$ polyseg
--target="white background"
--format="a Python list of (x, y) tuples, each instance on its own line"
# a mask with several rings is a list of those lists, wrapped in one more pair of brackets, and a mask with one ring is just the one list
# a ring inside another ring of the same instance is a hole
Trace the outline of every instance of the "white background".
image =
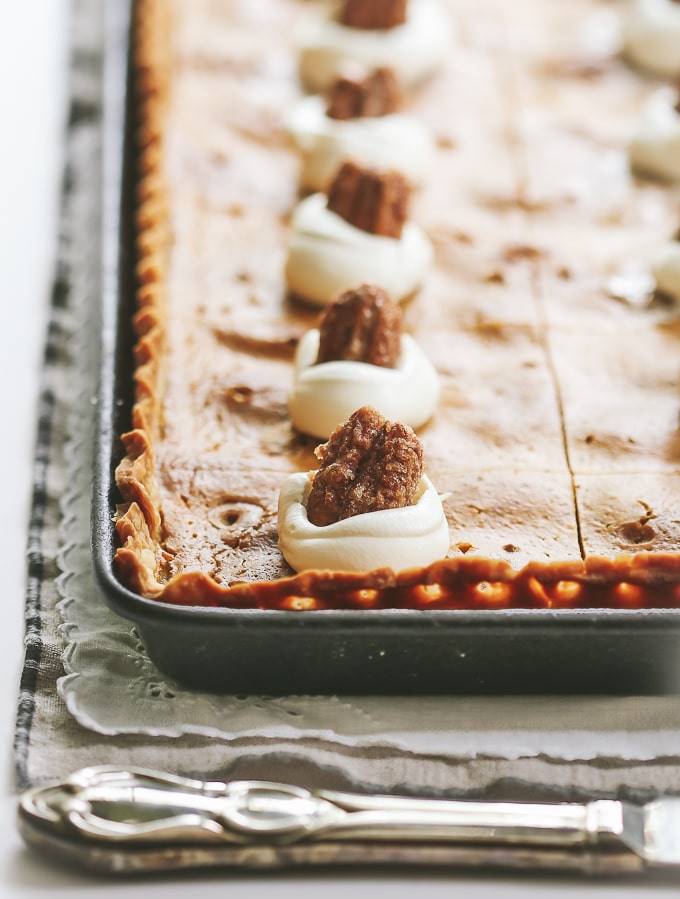
[(436, 897), (504, 897), (585, 895), (622, 896), (676, 895), (678, 890), (666, 882), (595, 883), (576, 880), (555, 881), (510, 877), (476, 878), (448, 873), (417, 874), (400, 872), (367, 876), (363, 872), (306, 877), (295, 875), (245, 876), (218, 875), (181, 877), (116, 883), (56, 867), (23, 848), (15, 829), (11, 774), (11, 739), (20, 665), (26, 530), (30, 493), (31, 460), (43, 334), (54, 255), (65, 108), (68, 13), (67, 0), (0, 0), (0, 303), (0, 413), (5, 424), (0, 439), (1, 502), (0, 509), (0, 552), (3, 618), (0, 628), (0, 732), (5, 761), (0, 802), (0, 894), (4, 896), (157, 896), (172, 899), (199, 888), (202, 897), (230, 895), (292, 897), (301, 896), (380, 895), (413, 899), (415, 893)]

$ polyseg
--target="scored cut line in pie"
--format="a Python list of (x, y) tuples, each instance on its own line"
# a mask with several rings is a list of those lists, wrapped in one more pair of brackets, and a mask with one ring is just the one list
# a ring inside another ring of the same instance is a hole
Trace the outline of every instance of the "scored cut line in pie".
[(492, 0), (451, 0), (445, 5), (456, 32), (447, 64), (433, 79), (407, 93), (406, 110), (429, 126), (436, 138), (436, 157), (428, 178), (413, 200), (413, 216), (434, 242), (435, 262), (419, 294), (403, 306), (405, 325), (438, 370), (443, 392), (433, 420), (420, 431), (428, 474), (444, 499), (452, 544), (447, 559), (423, 570), (353, 574), (308, 571), (293, 576), (277, 546), (276, 497), (286, 474), (316, 468), (315, 441), (293, 431), (287, 409), (296, 342), (318, 319), (318, 311), (288, 299), (283, 275), (291, 211), (298, 200), (299, 162), (285, 131), (286, 114), (301, 95), (293, 35), (314, 6), (301, 0), (272, 0), (264, 4), (138, 0), (135, 53), (140, 122), (136, 403), (117, 480), (124, 502), (118, 511), (116, 569), (123, 583), (143, 595), (172, 603), (294, 609), (410, 607), (469, 608), (676, 605), (680, 603), (680, 441), (678, 437), (680, 324), (673, 314), (613, 298), (605, 285), (626, 266), (645, 259), (677, 230), (680, 193), (673, 185), (630, 177), (626, 163), (627, 139), (654, 86), (613, 55), (591, 59), (583, 49), (583, 29), (607, 2), (523, 0), (508, 7)]

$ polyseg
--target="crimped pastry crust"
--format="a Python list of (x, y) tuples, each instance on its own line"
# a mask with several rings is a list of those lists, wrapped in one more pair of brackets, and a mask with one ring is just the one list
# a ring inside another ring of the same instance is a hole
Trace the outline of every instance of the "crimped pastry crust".
[[(207, 409), (216, 388), (236, 420), (244, 407), (257, 423), (234, 431), (236, 456), (226, 462), (210, 452), (196, 453), (188, 436), (186, 453), (171, 416), (180, 393), (171, 382), (182, 360), (169, 338), (173, 188), (167, 125), (173, 83), (193, 64), (173, 46), (172, 1), (137, 0), (135, 40), (140, 146), (138, 226), (138, 288), (132, 428), (122, 439), (126, 454), (115, 475), (123, 501), (117, 516), (116, 570), (122, 582), (143, 596), (177, 604), (288, 609), (666, 607), (680, 605), (680, 461), (667, 420), (678, 411), (678, 325), (641, 317), (638, 310), (613, 307), (594, 277), (612, 257), (618, 258), (669, 233), (673, 192), (653, 185), (617, 206), (618, 222), (602, 200), (597, 157), (574, 136), (581, 75), (557, 72), (532, 79), (527, 73), (549, 65), (543, 48), (533, 45), (531, 21), (538, 0), (526, 0), (514, 9), (517, 48), (530, 63), (518, 73), (507, 60), (508, 97), (528, 107), (557, 78), (565, 122), (543, 132), (539, 115), (528, 122), (524, 140), (507, 140), (516, 175), (504, 170), (492, 149), (479, 163), (484, 177), (473, 202), (465, 192), (446, 118), (437, 133), (442, 154), (451, 151), (449, 183), (433, 187), (460, 201), (469, 231), (446, 220), (427, 224), (437, 248), (438, 264), (416, 308), (406, 310), (420, 325), (416, 334), (445, 378), (444, 403), (424, 437), (429, 474), (439, 489), (452, 492), (444, 505), (453, 536), (452, 557), (420, 570), (358, 574), (313, 572), (291, 575), (276, 548), (275, 495), (286, 472), (311, 467), (313, 441), (296, 440), (285, 428), (285, 394), (280, 387), (297, 336), (315, 320), (306, 310), (293, 308), (280, 315), (267, 298), (244, 323), (231, 313), (211, 322), (212, 337), (239, 369), (232, 378), (206, 387), (200, 398)], [(571, 200), (554, 180), (555, 161), (564, 158), (566, 171), (578, 165), (582, 181)], [(636, 94), (629, 84), (636, 76), (617, 69), (610, 76), (623, 101)], [(489, 105), (499, 135), (514, 125), (501, 105)], [(643, 229), (636, 207), (646, 203), (660, 207), (652, 227)], [(600, 136), (605, 149), (625, 120), (622, 108), (612, 110), (610, 132)], [(458, 295), (442, 324), (434, 297)], [(444, 85), (429, 89), (426, 112), (446, 100)], [(548, 3), (551, 33), (559, 34), (561, 9)], [(585, 127), (597, 132), (597, 111), (582, 110)], [(435, 206), (427, 191), (419, 210), (426, 219)], [(264, 140), (262, 123), (253, 121), (253, 145)], [(281, 186), (283, 208), (293, 196), (293, 183)], [(481, 28), (471, 5), (464, 25)], [(497, 218), (508, 239), (499, 247)], [(585, 231), (573, 208), (593, 225)], [(214, 58), (193, 62), (209, 71)], [(629, 405), (629, 415), (621, 414), (621, 394)], [(204, 3), (191, 8), (200, 18)], [(504, 294), (514, 301), (499, 308)], [(269, 442), (263, 454), (261, 432)]]

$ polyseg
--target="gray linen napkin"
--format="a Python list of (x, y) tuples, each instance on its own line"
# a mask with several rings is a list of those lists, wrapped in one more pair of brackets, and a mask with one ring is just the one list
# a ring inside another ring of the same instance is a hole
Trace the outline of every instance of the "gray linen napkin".
[[(129, 735), (107, 736), (85, 729), (69, 714), (55, 687), (64, 674), (57, 587), (61, 499), (66, 489), (65, 447), (76, 366), (72, 355), (80, 305), (98, 302), (98, 262), (102, 5), (96, 0), (74, 0), (72, 11), (71, 99), (62, 205), (62, 224), (45, 351), (34, 470), (33, 498), (28, 543), (25, 652), (15, 735), (16, 782), (19, 788), (61, 777), (82, 766), (97, 764), (138, 765), (211, 778), (263, 778), (305, 785), (435, 794), (531, 798), (621, 795), (641, 796), (680, 789), (680, 751), (646, 761), (629, 762), (619, 756), (567, 762), (545, 755), (507, 759), (484, 754), (473, 757), (398, 752), (387, 747), (358, 748), (338, 745), (319, 740), (243, 738), (229, 740), (192, 736), (168, 738)], [(89, 466), (89, 459), (83, 455), (82, 466)]]

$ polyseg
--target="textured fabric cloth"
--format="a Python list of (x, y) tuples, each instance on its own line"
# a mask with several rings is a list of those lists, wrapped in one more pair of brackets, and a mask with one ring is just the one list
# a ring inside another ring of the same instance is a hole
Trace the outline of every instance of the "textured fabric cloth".
[[(65, 657), (71, 677), (87, 668), (98, 673), (99, 705), (92, 703), (90, 727), (83, 727), (69, 711), (62, 697), (81, 704), (75, 710), (82, 723), (84, 698), (68, 688), (62, 656), (74, 618), (66, 609), (64, 626), (57, 607), (62, 596), (87, 594), (91, 581), (86, 535), (89, 498), (71, 476), (74, 463), (86, 481), (90, 467), (96, 341), (87, 329), (95, 326), (100, 287), (100, 225), (102, 5), (95, 0), (75, 0), (73, 10), (72, 93), (59, 254), (52, 298), (40, 405), (29, 543), (26, 607), (26, 648), (16, 729), (16, 775), (19, 788), (61, 777), (80, 767), (95, 764), (139, 765), (209, 778), (261, 778), (305, 785), (457, 795), (487, 795), (531, 798), (649, 794), (680, 789), (680, 702), (671, 698), (561, 699), (450, 700), (461, 723), (449, 746), (441, 735), (430, 751), (404, 739), (343, 742), (320, 732), (312, 737), (281, 728), (275, 735), (151, 736), (137, 723), (122, 734), (121, 713), (132, 700), (120, 686), (120, 658), (143, 653), (128, 625), (121, 656), (93, 632)], [(505, 723), (508, 746), (503, 745), (502, 726), (475, 749), (475, 734), (492, 730), (495, 717)], [(163, 677), (146, 671), (145, 688), (168, 690)], [(101, 692), (111, 690), (109, 724), (103, 720)], [(523, 729), (524, 749), (511, 729), (514, 721)], [(228, 701), (214, 697), (217, 720)], [(599, 748), (594, 752), (593, 730), (600, 732)], [(102, 601), (92, 586), (92, 608)], [(563, 739), (559, 727), (572, 728)], [(81, 540), (66, 539), (76, 530)], [(82, 613), (78, 625), (87, 629)]]

